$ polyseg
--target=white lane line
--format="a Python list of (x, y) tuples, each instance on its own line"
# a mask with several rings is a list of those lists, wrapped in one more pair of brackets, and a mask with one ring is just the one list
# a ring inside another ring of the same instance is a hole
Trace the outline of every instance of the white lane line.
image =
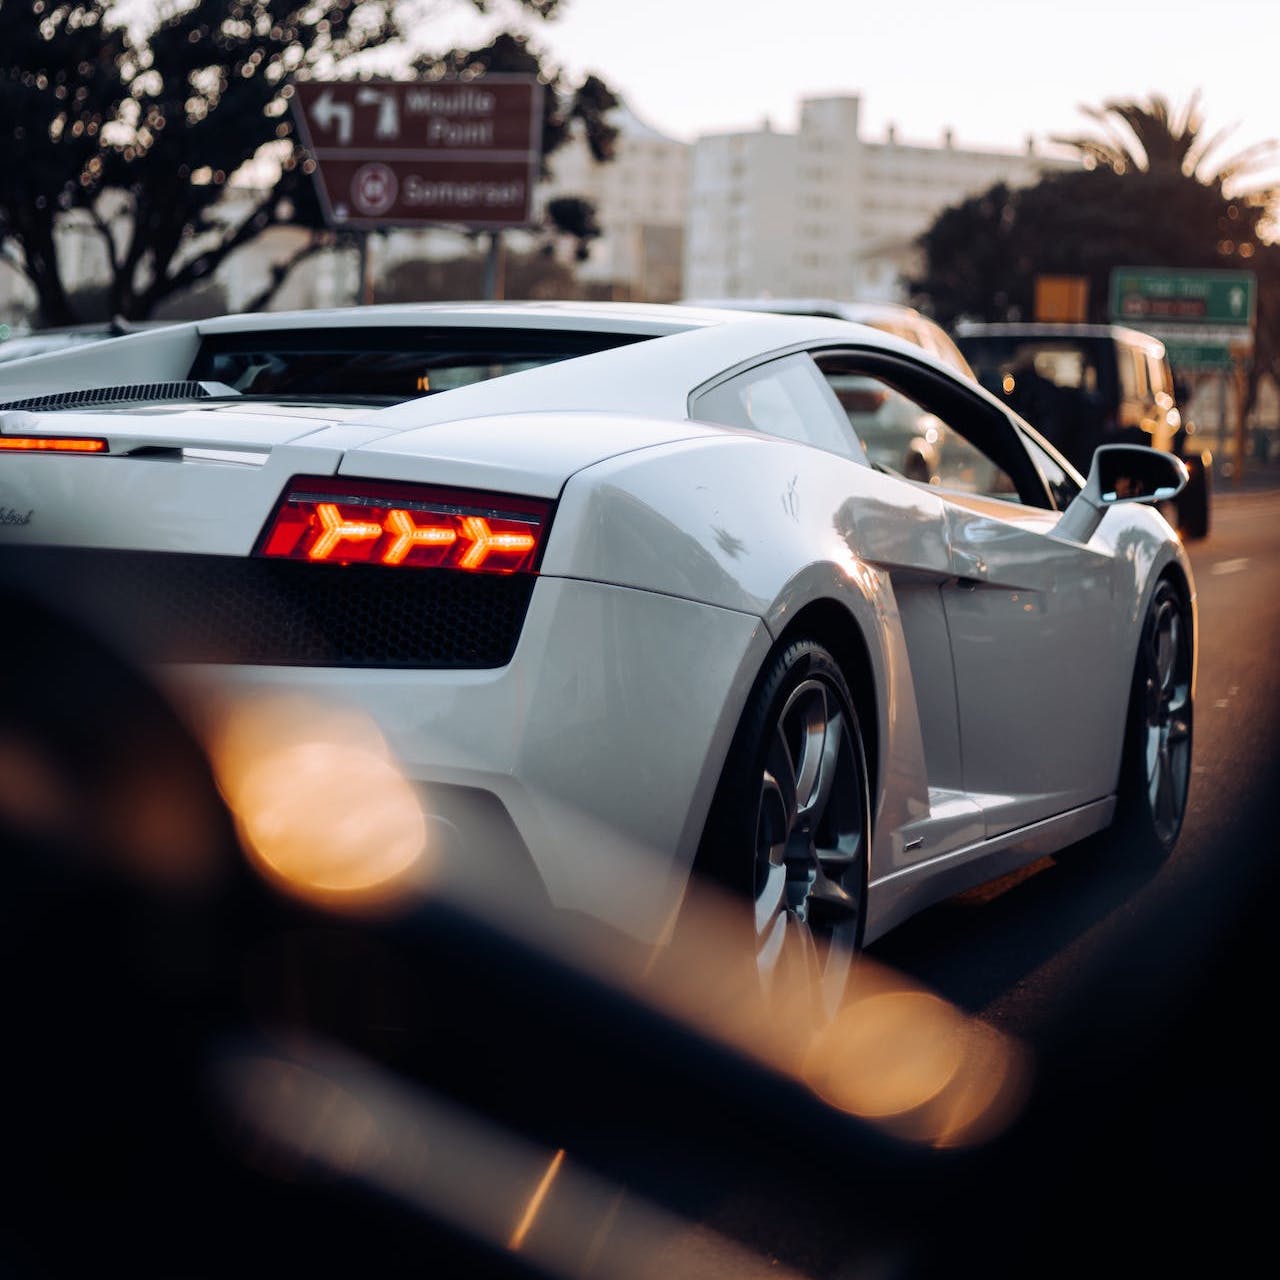
[(1210, 571), (1211, 575), (1227, 575), (1243, 571), (1250, 564), (1250, 560), (1247, 556), (1218, 562), (1211, 567)]

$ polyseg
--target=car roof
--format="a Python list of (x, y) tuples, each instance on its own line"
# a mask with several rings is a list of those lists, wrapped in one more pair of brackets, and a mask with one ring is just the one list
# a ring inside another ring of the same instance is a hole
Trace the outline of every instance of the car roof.
[(691, 304), (754, 313), (824, 316), (866, 325), (909, 338), (918, 346), (942, 359), (945, 364), (973, 379), (974, 374), (963, 354), (943, 328), (921, 312), (902, 304), (885, 301), (844, 301), (814, 297), (705, 300), (692, 300)]
[(1110, 324), (1083, 324), (1036, 322), (966, 322), (956, 324), (954, 331), (957, 340), (966, 337), (995, 336), (1037, 338), (1094, 338), (1107, 339), (1145, 348), (1155, 354), (1163, 355), (1165, 349), (1162, 341), (1147, 333), (1125, 326)]

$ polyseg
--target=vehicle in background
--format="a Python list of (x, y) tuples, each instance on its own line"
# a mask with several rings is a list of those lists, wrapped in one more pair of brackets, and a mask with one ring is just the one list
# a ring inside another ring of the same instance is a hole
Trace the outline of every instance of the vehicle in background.
[[(901, 397), (889, 395), (871, 380), (855, 377), (832, 378), (830, 384), (871, 462), (914, 481), (941, 484), (944, 468), (942, 452), (946, 445), (946, 428), (934, 415), (922, 415)], [(820, 298), (764, 298), (745, 300), (692, 300), (689, 305), (841, 319), (868, 326), (915, 344), (967, 378), (975, 375), (961, 351), (942, 328), (912, 308), (887, 302), (845, 302)]]
[(1077, 468), (1086, 469), (1097, 446), (1112, 443), (1140, 443), (1182, 457), (1192, 478), (1170, 514), (1184, 538), (1207, 537), (1210, 525), (1210, 456), (1196, 447), (1191, 426), (1183, 422), (1176, 398), (1175, 384), (1163, 342), (1136, 330), (1114, 325), (1019, 323), (961, 323), (954, 336), (983, 386), (1003, 399), (1063, 453)]

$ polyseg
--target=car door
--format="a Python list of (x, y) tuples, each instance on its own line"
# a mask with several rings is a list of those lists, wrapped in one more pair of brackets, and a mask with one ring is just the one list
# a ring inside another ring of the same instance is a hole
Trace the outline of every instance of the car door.
[[(927, 488), (944, 501), (952, 573), (917, 607), (923, 620), (942, 618), (953, 670), (960, 787), (982, 811), (986, 835), (993, 836), (1108, 795), (1116, 781), (1109, 748), (1124, 710), (1115, 706), (1116, 691), (1097, 674), (1112, 669), (1119, 625), (1114, 602), (1115, 563), (1107, 553), (1052, 536), (1060, 514), (1017, 429), (1004, 410), (935, 371), (902, 357), (863, 354), (818, 360), (824, 373), (871, 377), (939, 426), (939, 459)], [(922, 712), (939, 724), (945, 712)]]

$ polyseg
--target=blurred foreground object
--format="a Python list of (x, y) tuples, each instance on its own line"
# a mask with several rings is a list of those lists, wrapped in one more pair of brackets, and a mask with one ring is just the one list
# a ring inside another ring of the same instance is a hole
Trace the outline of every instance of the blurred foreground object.
[[(831, 1022), (813, 1024), (804, 985), (770, 1006), (728, 961), (713, 905), (691, 937), (655, 953), (509, 897), (477, 913), (466, 881), (452, 881), (446, 844), (377, 884), (408, 887), (353, 913), (325, 870), (322, 897), (284, 887), (286, 874), (309, 882), (315, 867), (242, 852), (201, 753), (155, 689), (70, 620), (6, 589), (0, 691), (0, 841), (9, 875), (0, 940), (10, 1014), (0, 1083), (9, 1102), (11, 1188), (0, 1232), (0, 1265), (9, 1275), (82, 1275), (108, 1265), (135, 1275), (222, 1275), (246, 1265), (297, 1272), (523, 1276), (867, 1276), (1075, 1274), (1099, 1253), (1129, 1265), (1171, 1262), (1210, 1242), (1228, 1259), (1251, 1244), (1248, 1224), (1224, 1241), (1214, 1218), (1230, 1195), (1256, 1211), (1264, 1181), (1247, 1182), (1248, 1159), (1269, 1143), (1276, 1110), (1265, 1072), (1266, 1007), (1251, 1000), (1275, 895), (1269, 880), (1197, 994), (1134, 1034), (1131, 985), (1160, 972), (1171, 929), (1133, 934), (1126, 982), (1091, 983), (1051, 1038), (1029, 1095), (1025, 1053), (999, 1033), (865, 958), (855, 967), (849, 1001)], [(299, 743), (245, 731), (228, 739), (242, 772), (221, 782), (233, 805), (257, 806), (256, 773), (312, 798), (321, 769), (274, 773)], [(309, 744), (355, 743), (388, 779), (396, 766), (348, 713), (309, 710), (293, 722)], [(387, 830), (374, 812), (350, 828), (377, 865)], [(313, 817), (284, 794), (271, 801), (282, 830), (308, 830)]]

